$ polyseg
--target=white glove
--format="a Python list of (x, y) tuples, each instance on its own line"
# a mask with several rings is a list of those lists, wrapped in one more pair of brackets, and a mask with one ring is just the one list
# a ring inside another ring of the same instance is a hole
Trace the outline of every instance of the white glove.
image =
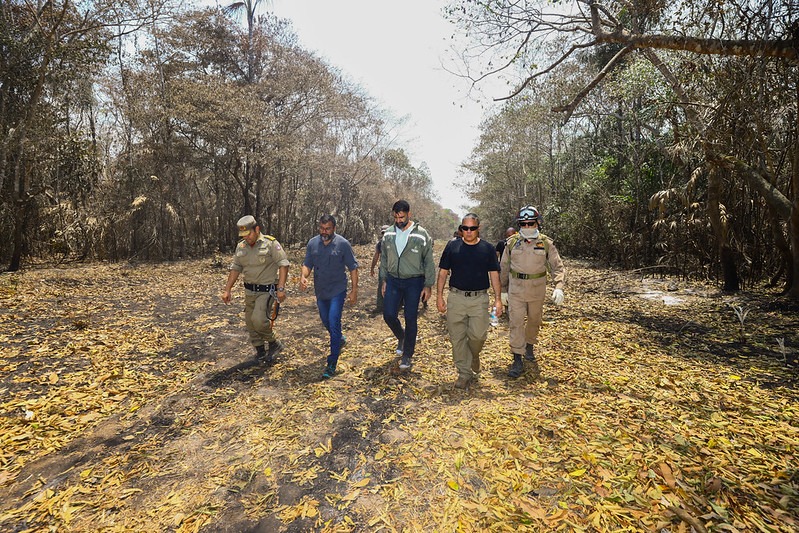
[(502, 292), (501, 295), (501, 301), (503, 305), (507, 307), (508, 305), (508, 293), (506, 292)]
[(553, 293), (552, 294), (552, 300), (554, 304), (558, 306), (562, 304), (564, 300), (564, 294), (562, 290), (560, 289), (554, 289)]

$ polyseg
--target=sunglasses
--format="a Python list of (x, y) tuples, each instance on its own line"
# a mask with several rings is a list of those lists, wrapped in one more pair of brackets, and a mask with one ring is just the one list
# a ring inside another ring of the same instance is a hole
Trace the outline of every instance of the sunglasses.
[(536, 221), (528, 222), (523, 221), (519, 222), (520, 227), (527, 227), (536, 225), (537, 223)]
[(470, 226), (460, 225), (459, 227), (460, 231), (477, 231), (479, 228), (479, 226)]

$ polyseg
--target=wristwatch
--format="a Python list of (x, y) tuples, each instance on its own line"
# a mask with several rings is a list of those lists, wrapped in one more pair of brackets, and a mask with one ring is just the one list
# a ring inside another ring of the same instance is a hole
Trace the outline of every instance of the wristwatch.
[(285, 288), (283, 287), (276, 287), (276, 292), (285, 292)]

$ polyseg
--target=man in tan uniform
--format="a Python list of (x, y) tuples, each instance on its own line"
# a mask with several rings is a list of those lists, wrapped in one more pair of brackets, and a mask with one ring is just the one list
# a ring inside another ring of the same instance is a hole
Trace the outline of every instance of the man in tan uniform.
[(509, 238), (500, 261), (500, 280), (503, 293), (507, 293), (509, 325), (509, 341), (513, 357), (513, 362), (507, 374), (512, 378), (518, 378), (524, 371), (523, 354), (532, 364), (533, 376), (537, 379), (540, 375), (540, 370), (535, 357), (534, 348), (542, 320), (543, 305), (546, 294), (547, 273), (549, 272), (554, 284), (552, 299), (556, 305), (560, 305), (564, 300), (563, 288), (565, 277), (565, 268), (556, 248), (550, 238), (540, 233), (541, 217), (537, 209), (531, 206), (525, 206), (520, 211), (517, 219), (520, 229), (518, 234)]
[(240, 274), (244, 273), (245, 301), (245, 320), (249, 334), (249, 340), (256, 350), (256, 357), (268, 364), (272, 363), (276, 354), (282, 350), (284, 344), (275, 337), (271, 322), (276, 318), (277, 306), (286, 300), (285, 286), (290, 263), (285, 252), (278, 241), (272, 236), (261, 234), (260, 227), (253, 216), (248, 215), (241, 218), (237, 223), (239, 234), (244, 239), (238, 243), (232, 263), (226, 285), (221, 296), (224, 303), (229, 305), (231, 298), (231, 290)]

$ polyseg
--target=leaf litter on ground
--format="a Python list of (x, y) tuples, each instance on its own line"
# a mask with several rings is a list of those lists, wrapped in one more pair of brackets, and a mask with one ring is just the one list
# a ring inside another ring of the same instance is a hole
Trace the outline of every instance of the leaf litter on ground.
[[(564, 307), (547, 306), (538, 349), (543, 379), (508, 380), (507, 319), (491, 330), (482, 353), (480, 378), (468, 391), (457, 391), (445, 321), (432, 305), (422, 311), (415, 364), (409, 373), (397, 372), (394, 340), (374, 306), (375, 279), (362, 275), (359, 305), (345, 308), (344, 324), (348, 342), (333, 380), (321, 380), (327, 340), (311, 292), (299, 293), (296, 267), (302, 254), (295, 250), (288, 297), (275, 327), (287, 346), (273, 367), (256, 364), (245, 337), (241, 288), (231, 307), (218, 300), (226, 272), (207, 260), (154, 264), (100, 264), (34, 269), (0, 277), (0, 369), (2, 373), (0, 415), (0, 528), (15, 531), (240, 531), (245, 529), (339, 531), (512, 531), (525, 530), (792, 531), (799, 527), (798, 414), (796, 379), (797, 314), (792, 307), (741, 294), (733, 303), (750, 309), (743, 330), (726, 296), (707, 285), (599, 269), (571, 260)], [(357, 247), (362, 266), (369, 262), (370, 247)]]

